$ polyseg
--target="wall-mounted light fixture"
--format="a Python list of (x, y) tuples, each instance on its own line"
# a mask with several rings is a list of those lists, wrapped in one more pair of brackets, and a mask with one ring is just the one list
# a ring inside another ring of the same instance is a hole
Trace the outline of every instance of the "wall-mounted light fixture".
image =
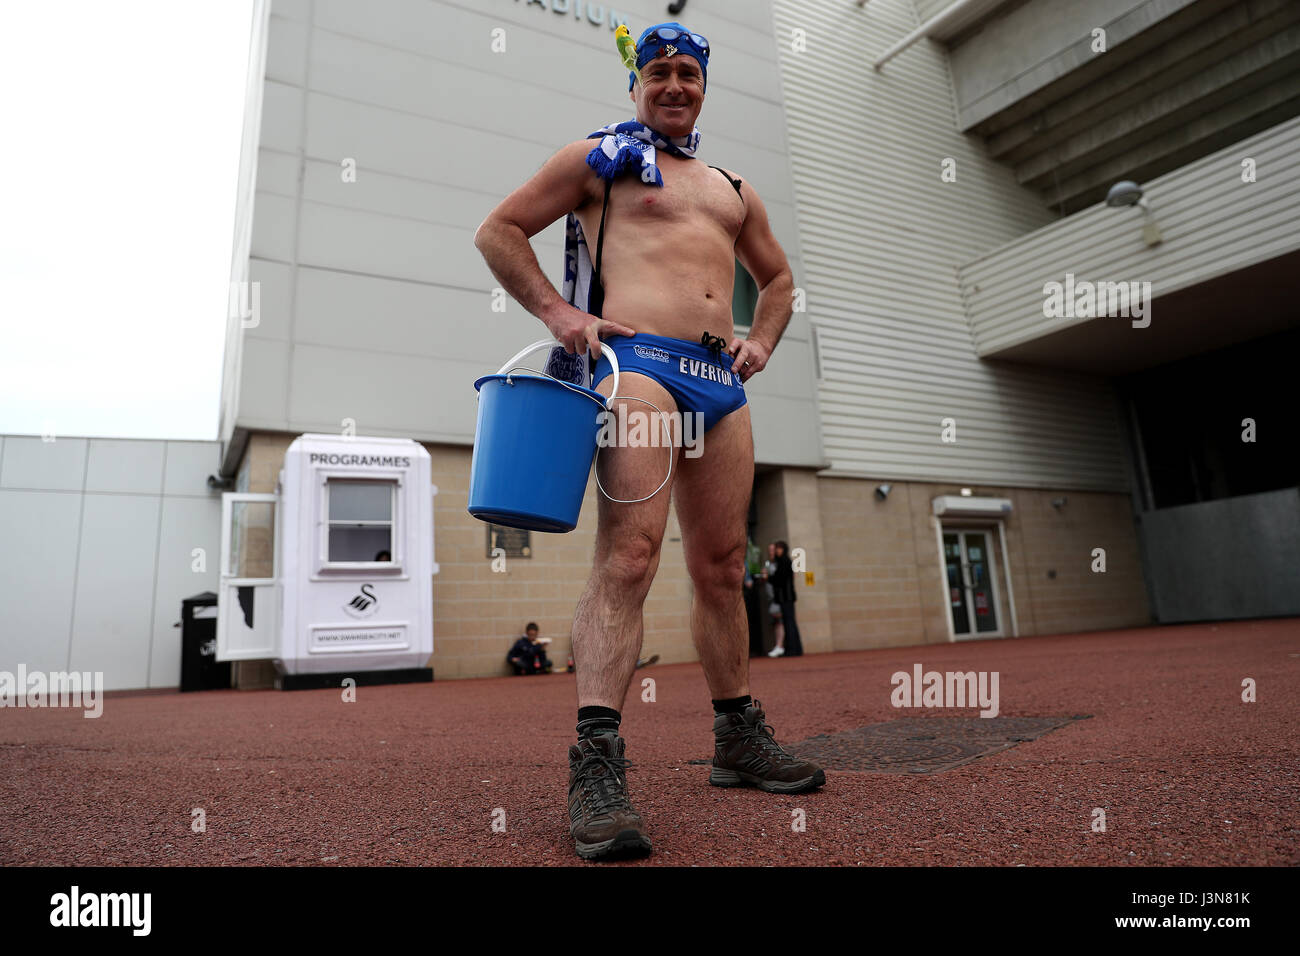
[(960, 495), (964, 497), (970, 497), (973, 493), (971, 488), (965, 487), (960, 489)]
[(1106, 198), (1106, 205), (1115, 208), (1130, 206), (1138, 206), (1144, 214), (1143, 238), (1148, 247), (1160, 244), (1163, 240), (1161, 232), (1153, 217), (1149, 205), (1145, 199), (1143, 189), (1134, 181), (1121, 181), (1111, 186)]
[(1066, 505), (1067, 501), (1066, 497), (1063, 496), (1052, 499), (1050, 503), (1053, 508), (1059, 511)]
[(875, 488), (875, 497), (879, 500), (884, 502), (892, 489), (892, 485), (887, 483), (882, 483)]

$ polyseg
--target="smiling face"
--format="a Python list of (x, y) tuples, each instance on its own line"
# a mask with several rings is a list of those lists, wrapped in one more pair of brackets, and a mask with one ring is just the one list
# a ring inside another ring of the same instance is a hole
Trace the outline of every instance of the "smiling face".
[(704, 95), (704, 75), (697, 60), (692, 56), (680, 54), (672, 56), (660, 56), (645, 64), (640, 70), (641, 80), (635, 84), (628, 95), (636, 105), (638, 121), (670, 137), (686, 136), (692, 132), (702, 107)]

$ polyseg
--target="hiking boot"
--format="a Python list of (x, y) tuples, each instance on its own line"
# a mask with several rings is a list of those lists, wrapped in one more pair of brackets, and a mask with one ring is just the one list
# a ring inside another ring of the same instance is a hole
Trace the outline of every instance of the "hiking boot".
[(569, 749), (570, 772), (569, 799), (570, 829), (578, 855), (585, 859), (599, 859), (625, 855), (645, 855), (651, 851), (651, 841), (641, 817), (631, 807), (627, 794), (626, 775), (630, 762), (624, 758), (625, 741), (613, 732), (582, 739)]
[(715, 750), (709, 782), (716, 786), (754, 785), (767, 792), (784, 793), (800, 793), (825, 784), (825, 772), (817, 765), (795, 757), (777, 744), (772, 735), (773, 728), (764, 722), (765, 715), (760, 702), (755, 699), (742, 714), (728, 713), (715, 715)]

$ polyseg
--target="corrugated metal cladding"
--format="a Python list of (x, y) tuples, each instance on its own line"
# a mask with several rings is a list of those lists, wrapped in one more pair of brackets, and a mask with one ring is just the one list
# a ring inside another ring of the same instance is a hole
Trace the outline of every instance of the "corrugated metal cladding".
[(912, 5), (916, 9), (918, 25), (926, 21), (947, 9), (953, 5), (954, 0), (914, 0)]
[[(1013, 0), (978, 0), (963, 8), (960, 13), (947, 19), (941, 28), (932, 30), (928, 35), (940, 40), (946, 41), (999, 7), (1012, 5)], [(956, 0), (913, 0), (913, 4), (917, 11), (919, 25), (953, 8), (956, 4)]]
[[(981, 361), (974, 352), (956, 275), (957, 265), (1053, 221), (1034, 194), (1017, 185), (1010, 170), (985, 158), (981, 142), (958, 133), (945, 51), (931, 40), (918, 43), (875, 73), (870, 62), (920, 22), (913, 6), (904, 0), (872, 0), (861, 9), (848, 0), (774, 0), (775, 31), (781, 64), (804, 272), (795, 282), (806, 289), (809, 315), (818, 331), (823, 372), (819, 395), (829, 475), (1127, 491), (1116, 403), (1109, 382), (1092, 376)], [(956, 420), (956, 443), (940, 440), (945, 417)], [(940, 181), (944, 158), (956, 161), (956, 182)], [(805, 30), (806, 50), (798, 50), (795, 28)]]
[[(978, 354), (988, 355), (1092, 319), (1043, 317), (1044, 282), (1064, 282), (1067, 271), (1081, 281), (1152, 282), (1151, 294), (1157, 297), (1300, 249), (1300, 193), (1294, 186), (1300, 171), (1300, 118), (1294, 118), (1144, 184), (1144, 193), (1165, 241), (1149, 249), (1142, 240), (1142, 214), (1136, 210), (1096, 206), (982, 256), (959, 270)], [(1244, 159), (1255, 160), (1256, 182), (1242, 182)]]

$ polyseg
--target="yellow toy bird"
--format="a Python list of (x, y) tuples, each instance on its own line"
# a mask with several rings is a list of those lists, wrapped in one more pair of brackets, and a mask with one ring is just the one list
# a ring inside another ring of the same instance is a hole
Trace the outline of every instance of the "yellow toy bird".
[(615, 42), (623, 63), (635, 77), (639, 81), (640, 75), (637, 65), (637, 57), (635, 45), (626, 24), (619, 24), (615, 32)]

